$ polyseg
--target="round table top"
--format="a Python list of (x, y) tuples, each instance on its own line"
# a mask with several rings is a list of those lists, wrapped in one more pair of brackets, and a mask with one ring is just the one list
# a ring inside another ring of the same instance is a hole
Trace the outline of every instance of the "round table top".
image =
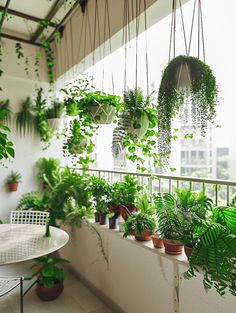
[(58, 228), (50, 226), (51, 237), (45, 237), (46, 226), (39, 225), (13, 224), (0, 224), (0, 265), (20, 262), (36, 258), (53, 252), (61, 248), (68, 242), (69, 238), (68, 234), (64, 231)]

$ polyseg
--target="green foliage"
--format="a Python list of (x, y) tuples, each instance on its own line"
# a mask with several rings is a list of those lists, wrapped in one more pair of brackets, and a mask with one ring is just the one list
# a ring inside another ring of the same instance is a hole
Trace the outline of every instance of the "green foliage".
[(126, 158), (137, 164), (138, 171), (146, 171), (145, 162), (147, 159), (152, 158), (155, 165), (158, 164), (157, 143), (158, 134), (155, 129), (157, 125), (157, 112), (156, 107), (153, 105), (151, 96), (144, 96), (141, 88), (131, 89), (124, 92), (124, 109), (119, 118), (118, 124), (113, 133), (112, 151), (115, 156), (119, 155), (126, 147)]
[(35, 263), (33, 264), (32, 268), (36, 268), (40, 265), (40, 269), (35, 272), (30, 278), (32, 278), (36, 276), (38, 279), (38, 283), (45, 288), (51, 288), (57, 283), (64, 280), (65, 276), (65, 272), (63, 268), (59, 267), (61, 265), (68, 264), (69, 262), (68, 260), (60, 258), (56, 258), (51, 255), (47, 255), (47, 256), (40, 257), (35, 259)]
[(110, 187), (110, 195), (109, 193), (111, 203), (116, 204), (120, 204), (120, 189), (122, 190), (123, 186), (122, 188), (122, 182), (114, 182)]
[(100, 213), (103, 213), (108, 211), (108, 204), (110, 201), (110, 194), (111, 188), (108, 182), (103, 178), (98, 177), (93, 175), (89, 179), (91, 193), (93, 197), (94, 205), (96, 211)]
[(151, 216), (154, 215), (155, 211), (155, 209), (152, 203), (148, 194), (146, 193), (142, 193), (144, 194), (137, 195), (136, 199), (136, 203), (135, 205), (137, 209), (141, 212)]
[(134, 213), (129, 215), (127, 219), (124, 223), (124, 235), (122, 236), (126, 237), (130, 235), (130, 230), (132, 230), (134, 231), (136, 235), (141, 236), (143, 231), (148, 229), (150, 236), (152, 233), (153, 235), (156, 228), (156, 223), (154, 218), (150, 215), (142, 212), (137, 212), (139, 213)]
[(55, 100), (53, 101), (52, 102), (51, 107), (47, 108), (46, 113), (46, 118), (48, 119), (57, 118), (61, 118), (63, 114), (64, 110), (64, 104), (56, 100)]
[(227, 288), (234, 295), (236, 295), (236, 282), (235, 269), (236, 247), (236, 207), (216, 207), (213, 211), (208, 221), (198, 227), (197, 232), (199, 240), (193, 250), (192, 255), (189, 261), (189, 270), (184, 275), (185, 279), (189, 279), (195, 276), (200, 270), (204, 272), (204, 278), (203, 282), (206, 290), (214, 287), (220, 295), (224, 295)]
[(43, 99), (43, 89), (41, 88), (40, 87), (37, 91), (37, 96), (36, 96), (34, 109), (36, 113), (37, 127), (40, 137), (41, 141), (48, 143), (50, 143), (49, 142), (53, 135), (53, 133), (52, 129), (48, 126), (47, 119), (47, 114), (46, 116), (47, 108), (47, 104), (46, 99)]
[(30, 97), (27, 97), (25, 101), (22, 101), (20, 111), (16, 113), (16, 128), (20, 135), (33, 134), (36, 130), (37, 132), (36, 125), (36, 118), (33, 107)]
[(7, 183), (14, 183), (21, 182), (21, 178), (22, 178), (21, 174), (17, 171), (13, 172), (15, 171), (11, 171), (11, 172), (7, 177)]
[(4, 118), (0, 119), (3, 123), (8, 125), (9, 123), (10, 125), (11, 119), (11, 115), (12, 113), (10, 109), (10, 103), (9, 99), (5, 99), (7, 100), (1, 100), (0, 103), (0, 112), (4, 111), (5, 113), (5, 114)]
[(46, 199), (45, 193), (41, 192), (28, 192), (30, 193), (23, 194), (21, 197), (19, 202), (17, 206), (17, 210), (25, 210), (44, 211), (49, 212), (48, 205), (48, 196)]
[(60, 178), (60, 160), (55, 158), (43, 158), (45, 157), (41, 158), (37, 161), (36, 166), (38, 171), (38, 175), (37, 176), (38, 180), (41, 184), (45, 183), (51, 187), (51, 188), (56, 185), (59, 182)]
[(134, 205), (137, 197), (139, 193), (142, 189), (142, 186), (139, 185), (137, 179), (134, 178), (128, 175), (125, 175), (123, 181), (120, 183), (119, 188), (119, 204), (126, 205), (124, 206)]
[[(158, 123), (159, 141), (158, 145), (160, 154), (165, 164), (168, 163), (169, 155), (171, 151), (171, 121), (176, 117), (186, 98), (190, 98), (191, 102), (191, 109), (192, 119), (195, 126), (200, 128), (203, 136), (205, 134), (207, 126), (207, 122), (212, 122), (216, 112), (215, 106), (217, 102), (218, 89), (214, 75), (210, 67), (197, 58), (193, 57), (180, 55), (169, 62), (163, 73), (159, 90), (158, 101)], [(178, 90), (178, 71), (181, 65), (184, 65), (187, 64), (191, 78), (191, 86), (182, 90)]]
[(8, 159), (10, 157), (14, 158), (15, 154), (13, 147), (13, 143), (8, 139), (7, 134), (10, 130), (8, 127), (2, 124), (2, 121), (4, 121), (6, 117), (7, 112), (5, 110), (1, 110), (3, 111), (0, 111), (0, 160), (4, 159)]

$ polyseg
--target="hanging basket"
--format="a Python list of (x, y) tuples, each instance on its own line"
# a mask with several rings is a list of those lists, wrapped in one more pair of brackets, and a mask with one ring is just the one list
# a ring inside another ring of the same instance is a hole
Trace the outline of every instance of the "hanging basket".
[(147, 115), (145, 112), (140, 118), (135, 120), (135, 123), (142, 125), (139, 127), (141, 128), (134, 128), (133, 123), (134, 123), (134, 119), (133, 122), (132, 120), (129, 127), (128, 128), (128, 132), (138, 137), (139, 138), (143, 136), (144, 136), (148, 129), (149, 124), (149, 120)]
[(71, 154), (75, 155), (79, 154), (83, 154), (86, 148), (87, 143), (87, 139), (85, 138), (83, 139), (82, 139), (80, 143), (76, 144), (75, 143), (71, 143), (70, 139), (69, 141), (68, 139), (68, 152)]
[(176, 88), (178, 92), (185, 91), (190, 90), (190, 89), (192, 85), (192, 81), (190, 69), (189, 65), (185, 62), (182, 62), (177, 69), (176, 74)]
[(49, 126), (52, 130), (59, 131), (63, 128), (64, 120), (63, 118), (49, 118), (51, 119), (47, 119), (48, 126)]
[(98, 124), (110, 124), (114, 121), (115, 115), (116, 110), (115, 107), (108, 104), (106, 104), (101, 106), (97, 105), (94, 105), (89, 107), (88, 110), (90, 113), (95, 123), (96, 122)]

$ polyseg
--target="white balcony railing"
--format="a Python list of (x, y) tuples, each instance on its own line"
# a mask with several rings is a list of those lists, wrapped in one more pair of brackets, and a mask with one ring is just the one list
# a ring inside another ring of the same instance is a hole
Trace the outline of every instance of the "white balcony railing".
[[(100, 169), (91, 168), (87, 170), (87, 174), (94, 175), (104, 178), (111, 183), (117, 181), (121, 181), (125, 175), (129, 175), (133, 177), (136, 177), (140, 185), (146, 185), (151, 195), (152, 193), (159, 192), (166, 192), (173, 193), (176, 188), (187, 188), (197, 192), (204, 190), (207, 196), (211, 197), (215, 205), (230, 205), (231, 200), (236, 194), (236, 181), (224, 180), (219, 180), (207, 179), (192, 177), (179, 176), (151, 173), (144, 173), (123, 171)], [(79, 169), (77, 170), (82, 173), (83, 171)]]

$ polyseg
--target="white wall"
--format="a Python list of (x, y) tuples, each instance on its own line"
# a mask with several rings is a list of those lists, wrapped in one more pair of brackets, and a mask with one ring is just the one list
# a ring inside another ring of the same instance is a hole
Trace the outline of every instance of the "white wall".
[[(10, 161), (3, 161), (4, 165), (0, 164), (0, 218), (7, 222), (10, 215), (10, 211), (15, 209), (20, 197), (22, 194), (30, 191), (37, 190), (37, 184), (35, 176), (35, 163), (40, 157), (44, 156), (57, 157), (62, 158), (61, 143), (58, 139), (53, 140), (50, 148), (45, 151), (42, 150), (43, 146), (40, 142), (39, 136), (28, 136), (22, 137), (18, 134), (17, 134), (13, 122), (10, 127), (11, 129), (11, 133), (8, 138), (14, 142), (15, 158)], [(0, 85), (3, 90), (0, 94), (0, 100), (9, 99), (11, 108), (13, 112), (17, 112), (21, 101), (26, 99), (27, 96), (34, 97), (35, 93), (35, 88), (41, 86), (45, 89), (45, 93), (47, 96), (47, 91), (49, 86), (47, 82), (43, 82), (39, 83), (38, 81), (28, 79), (25, 74), (23, 65), (17, 65), (17, 59), (14, 50), (14, 42), (6, 41), (6, 45), (3, 51), (3, 66), (1, 65), (5, 73), (0, 80)], [(6, 189), (5, 179), (11, 170), (18, 171), (22, 174), (22, 181), (17, 192), (8, 192)], [(34, 47), (28, 45), (24, 45), (25, 54), (32, 58), (36, 51)], [(42, 59), (41, 66), (41, 77), (43, 81), (47, 80), (46, 66)], [(33, 60), (31, 60), (31, 74), (34, 78), (34, 69), (32, 66)]]
[[(214, 289), (205, 294), (202, 282), (202, 274), (197, 278), (187, 281), (181, 278), (181, 274), (188, 269), (185, 255), (177, 256), (168, 256), (160, 249), (154, 249), (151, 242), (145, 243), (141, 243), (137, 242), (133, 239), (123, 239), (122, 234), (115, 230), (110, 230), (104, 226), (95, 225), (101, 235), (109, 262), (108, 266), (99, 252), (97, 245), (97, 237), (91, 233), (87, 226), (83, 225), (82, 229), (74, 228), (64, 227), (70, 236), (70, 241), (60, 252), (61, 256), (66, 258), (71, 262), (70, 265), (73, 270), (96, 291), (109, 302), (119, 306), (121, 310), (117, 310), (113, 309), (113, 312), (140, 313), (200, 313), (235, 313), (235, 297), (228, 294), (224, 297), (220, 297)], [(177, 295), (179, 292), (179, 301)]]

